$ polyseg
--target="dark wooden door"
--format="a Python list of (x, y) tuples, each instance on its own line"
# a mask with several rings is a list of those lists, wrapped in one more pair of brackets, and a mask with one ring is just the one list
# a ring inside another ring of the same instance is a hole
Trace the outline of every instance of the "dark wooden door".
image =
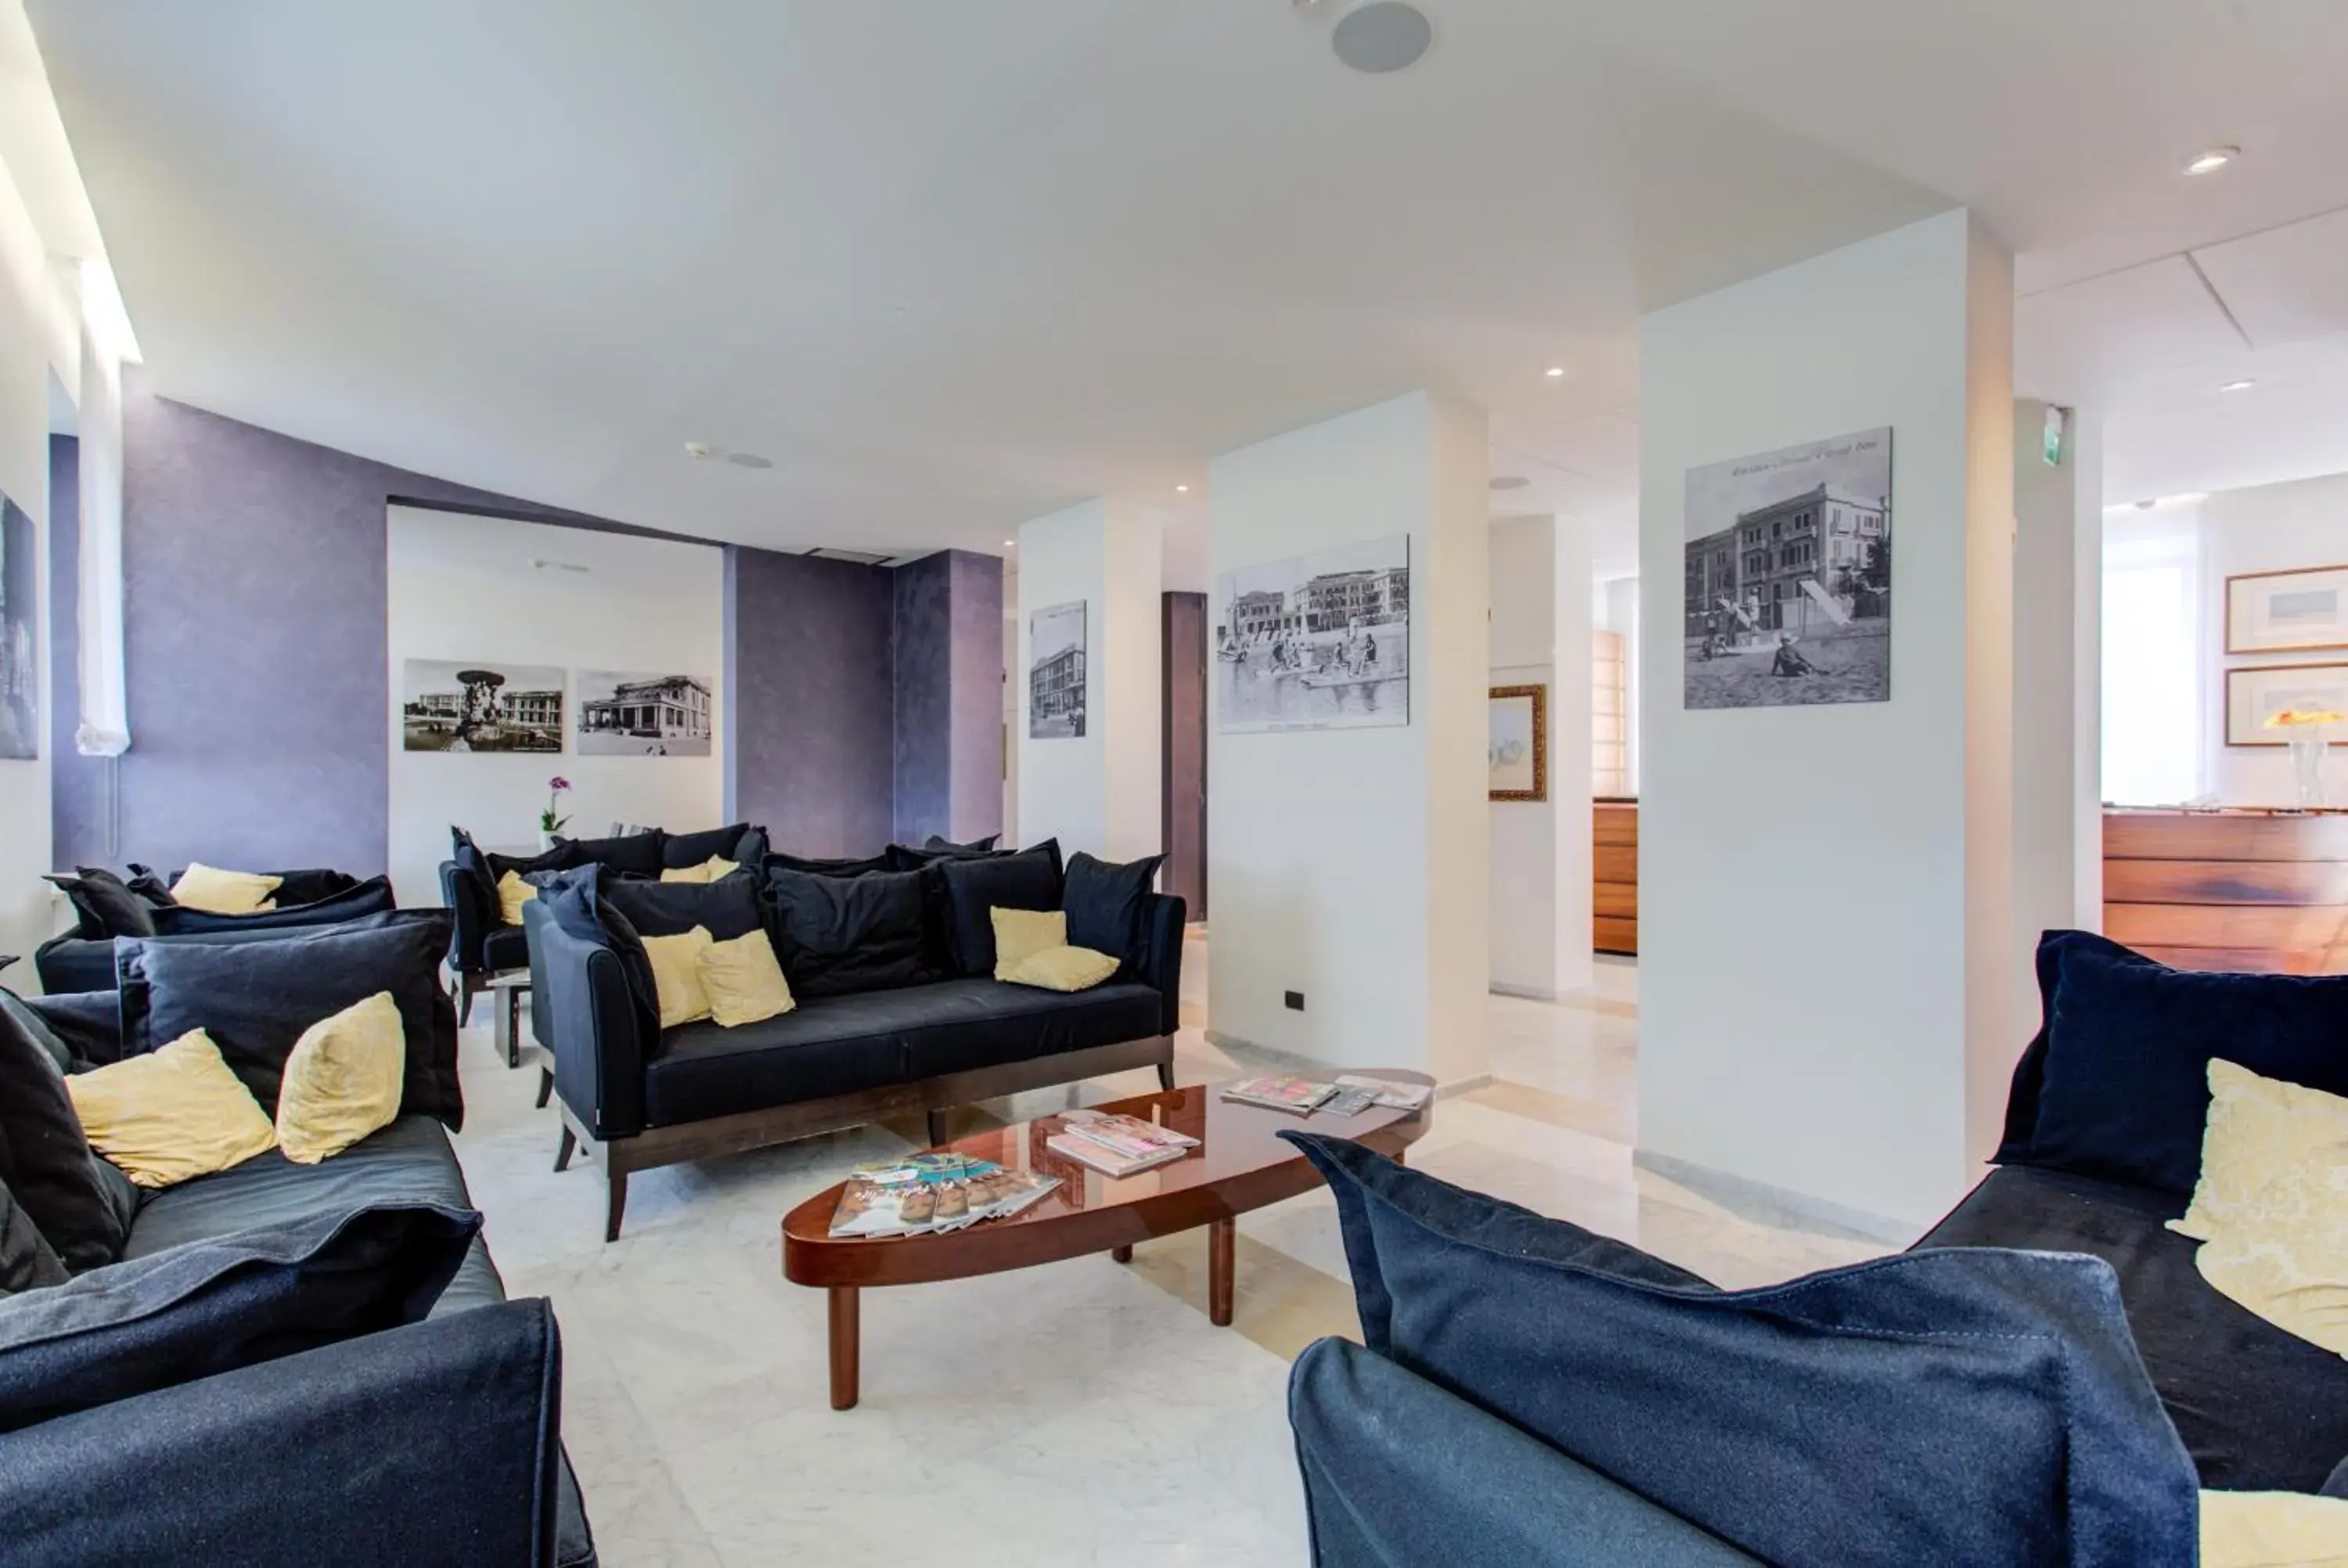
[(1206, 595), (1169, 591), (1163, 595), (1161, 667), (1163, 683), (1161, 753), (1163, 772), (1162, 822), (1166, 858), (1161, 873), (1161, 889), (1186, 899), (1189, 919), (1204, 919), (1207, 913), (1207, 820), (1208, 647)]

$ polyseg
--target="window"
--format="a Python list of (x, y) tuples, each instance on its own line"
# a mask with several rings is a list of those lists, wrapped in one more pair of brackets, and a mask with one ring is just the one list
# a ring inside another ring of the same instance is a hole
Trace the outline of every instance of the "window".
[(1627, 687), (1624, 639), (1622, 633), (1598, 630), (1592, 636), (1592, 790), (1599, 796), (1622, 796), (1629, 794), (1627, 727)]
[(2116, 524), (2106, 544), (2104, 572), (2102, 673), (2102, 795), (2121, 804), (2170, 804), (2190, 799), (2203, 791), (2201, 740), (2204, 699), (2196, 651), (2201, 638), (2200, 556), (2198, 531), (2179, 530), (2164, 519), (2127, 537)]

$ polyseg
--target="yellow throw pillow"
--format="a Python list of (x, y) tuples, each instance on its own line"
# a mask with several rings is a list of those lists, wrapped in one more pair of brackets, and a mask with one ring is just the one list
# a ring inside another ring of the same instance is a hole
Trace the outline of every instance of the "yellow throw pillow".
[(736, 939), (711, 942), (700, 950), (697, 968), (711, 1018), (723, 1029), (758, 1022), (790, 1011), (797, 1006), (770, 941), (764, 930), (753, 930)]
[(654, 975), (663, 1030), (711, 1017), (711, 1008), (700, 977), (700, 955), (714, 944), (708, 929), (696, 925), (685, 934), (668, 937), (645, 937), (641, 938)]
[(274, 907), (273, 896), (282, 881), (281, 877), (223, 870), (191, 861), (170, 887), (171, 896), (179, 905), (207, 912), (228, 915), (259, 912)]
[(389, 991), (376, 993), (304, 1030), (286, 1061), (274, 1131), (279, 1147), (290, 1162), (312, 1165), (338, 1153), (395, 1120), (401, 1102), (405, 1062), (404, 1027)]
[(2167, 1228), (2205, 1242), (2222, 1234), (2259, 1199), (2259, 1194), (2284, 1172), (2311, 1163), (2322, 1148), (2348, 1143), (2348, 1098), (2266, 1078), (2230, 1061), (2213, 1059), (2207, 1064), (2211, 1100), (2206, 1122), (2199, 1177), (2188, 1213)]
[(682, 883), (703, 884), (714, 882), (739, 869), (739, 863), (714, 855), (711, 858), (698, 866), (664, 869), (660, 880), (666, 883)]
[(149, 1053), (67, 1077), (67, 1087), (89, 1143), (144, 1189), (158, 1189), (230, 1168), (275, 1145), (275, 1133), (268, 1114), (227, 1065), (208, 1034), (200, 1028)]
[(2197, 1269), (2211, 1287), (2272, 1325), (2336, 1354), (2348, 1356), (2348, 1143), (2316, 1150), (2306, 1163), (2280, 1173), (2196, 1254)]
[(2286, 1492), (2235, 1492), (2203, 1491), (2200, 1494), (2199, 1534), (2201, 1568), (2348, 1568), (2348, 1499)]
[(1035, 954), (1066, 946), (1066, 916), (1061, 911), (1035, 911), (1002, 907), (990, 907), (990, 916), (996, 949), (994, 979), (1001, 982), (1012, 979), (1012, 971)]
[(523, 906), (538, 897), (539, 890), (536, 886), (524, 880), (519, 873), (509, 869), (499, 880), (497, 889), (502, 921), (509, 926), (521, 925)]
[(1031, 955), (1003, 978), (1009, 982), (1065, 992), (1081, 991), (1098, 985), (1113, 976), (1120, 965), (1117, 958), (1086, 948), (1062, 946)]

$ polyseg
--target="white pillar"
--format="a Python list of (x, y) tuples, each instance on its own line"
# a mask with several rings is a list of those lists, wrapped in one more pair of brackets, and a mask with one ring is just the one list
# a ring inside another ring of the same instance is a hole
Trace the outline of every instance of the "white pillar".
[[(1210, 1018), (1212, 1036), (1282, 1049), (1327, 1063), (1420, 1069), (1452, 1085), (1488, 1075), (1487, 642), (1488, 437), (1481, 411), (1421, 392), (1220, 456), (1211, 467), (1211, 623), (1224, 626), (1228, 573), (1407, 535), (1410, 675), (1406, 724), (1242, 733), (1231, 728), (1235, 675), (1228, 661), (1216, 661), (1210, 751)], [(1287, 992), (1302, 995), (1303, 1011), (1284, 1005)]]
[(1592, 974), (1591, 750), (1592, 592), (1588, 524), (1569, 518), (1529, 517), (1496, 521), (1490, 531), (1490, 682), (1493, 687), (1538, 685), (1546, 691), (1548, 797), (1544, 802), (1493, 801), (1489, 805), (1490, 988), (1503, 993), (1547, 999), (1588, 987)]
[[(2030, 960), (2013, 910), (2012, 262), (1965, 210), (1950, 212), (1648, 315), (1643, 322), (1643, 712), (1640, 1112), (1641, 1163), (1691, 1179), (1722, 1177), (1890, 1235), (1913, 1235), (1963, 1193), (1995, 1133), (2012, 1064), (2029, 1031), (2015, 1015), (2016, 972)], [(1686, 709), (1684, 695), (1688, 470), (1888, 425), (1892, 432), (1890, 700), (1865, 703)]]
[[(1160, 524), (1149, 506), (1129, 497), (1098, 498), (1023, 525), (1019, 532), (1017, 658), (1009, 674), (1016, 703), (1018, 844), (1058, 838), (1064, 856), (1081, 850), (1117, 863), (1156, 854), (1161, 849)], [(1048, 638), (1073, 625), (1080, 615), (1084, 660), (1082, 734), (1071, 733), (1067, 715), (1036, 724), (1034, 684), (1039, 629)]]

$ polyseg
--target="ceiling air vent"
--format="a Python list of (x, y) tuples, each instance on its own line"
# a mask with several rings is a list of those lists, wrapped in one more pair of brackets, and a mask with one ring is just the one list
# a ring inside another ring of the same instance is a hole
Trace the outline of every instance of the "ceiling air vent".
[(819, 548), (804, 551), (806, 555), (819, 559), (873, 566), (884, 565), (895, 559), (891, 553), (864, 551), (829, 548)]

